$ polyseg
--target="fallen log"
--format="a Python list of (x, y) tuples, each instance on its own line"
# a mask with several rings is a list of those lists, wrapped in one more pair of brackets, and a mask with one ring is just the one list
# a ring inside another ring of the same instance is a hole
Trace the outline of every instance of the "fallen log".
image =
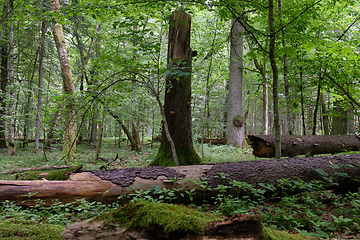
[(209, 143), (215, 145), (225, 145), (227, 143), (226, 139), (218, 139), (202, 138), (198, 138), (198, 143)]
[[(316, 154), (332, 154), (349, 151), (360, 151), (360, 137), (356, 135), (308, 135), (304, 136), (292, 135), (282, 135), (281, 138), (281, 155), (284, 157), (293, 157), (306, 154), (312, 156)], [(270, 135), (248, 135), (248, 139), (249, 143), (253, 149), (253, 154), (257, 157), (265, 157), (270, 158), (275, 156), (275, 137)]]
[(336, 155), (327, 157), (321, 156), (317, 157), (278, 159), (238, 162), (221, 163), (210, 165), (195, 165), (191, 166), (130, 168), (107, 170), (97, 170), (89, 172), (73, 173), (68, 181), (48, 181), (44, 180), (30, 181), (20, 181), (0, 180), (0, 201), (11, 200), (20, 205), (34, 205), (37, 199), (41, 199), (46, 205), (51, 205), (55, 199), (59, 199), (62, 203), (71, 202), (83, 198), (90, 202), (95, 201), (106, 203), (119, 201), (119, 197), (135, 193), (140, 190), (170, 188), (177, 189), (184, 192), (194, 189), (198, 191), (199, 195), (205, 194), (204, 198), (210, 198), (200, 182), (194, 180), (206, 179), (208, 187), (215, 189), (219, 186), (225, 185), (234, 187), (232, 180), (239, 182), (245, 182), (256, 187), (258, 183), (271, 183), (276, 185), (279, 179), (300, 179), (307, 182), (315, 179), (332, 178), (338, 185), (333, 187), (344, 191), (355, 190), (360, 186), (358, 179), (360, 175), (360, 154), (351, 155)]

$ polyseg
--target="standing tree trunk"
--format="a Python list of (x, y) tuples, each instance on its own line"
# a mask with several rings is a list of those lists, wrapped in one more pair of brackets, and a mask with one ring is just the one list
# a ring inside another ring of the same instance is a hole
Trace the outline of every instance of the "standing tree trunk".
[(275, 158), (280, 158), (281, 156), (281, 138), (280, 119), (279, 112), (278, 79), (278, 69), (276, 64), (275, 53), (275, 46), (276, 34), (274, 24), (274, 5), (273, 0), (269, 0), (269, 21), (270, 41), (269, 48), (270, 52), (269, 56), (273, 74), (273, 97), (274, 119), (275, 141)]
[(300, 83), (299, 87), (301, 100), (301, 114), (303, 135), (306, 135), (306, 130), (305, 113), (304, 93), (303, 78), (303, 69), (304, 68), (300, 67)]
[(41, 34), (40, 41), (40, 46), (39, 67), (39, 72), (38, 93), (37, 110), (36, 123), (35, 144), (35, 151), (37, 152), (39, 151), (39, 147), (41, 128), (41, 122), (42, 102), (42, 95), (43, 81), (44, 65), (45, 49), (46, 23), (44, 19), (42, 22)]
[(102, 116), (102, 117), (99, 128), (99, 132), (97, 141), (96, 150), (95, 161), (96, 163), (99, 159), (99, 157), (101, 152), (101, 148), (103, 136), (103, 132), (105, 116), (105, 111), (104, 109)]
[[(291, 107), (289, 90), (288, 73), (288, 57), (286, 53), (286, 51), (283, 56), (283, 60), (284, 68), (283, 72), (284, 76), (284, 85), (286, 105), (286, 126), (284, 126), (286, 134), (291, 135), (293, 134), (294, 126), (293, 117), (292, 119), (291, 112)], [(281, 25), (283, 25), (282, 18), (282, 0), (278, 0), (279, 18)], [(284, 28), (281, 30), (282, 38), (282, 45), (285, 50), (286, 46), (285, 31)]]
[(0, 68), (1, 80), (0, 109), (0, 148), (7, 148), (7, 145), (5, 137), (5, 125), (6, 105), (5, 98), (7, 89), (8, 81), (8, 41), (9, 29), (7, 24), (8, 18), (8, 1), (4, 1), (3, 7), (2, 18), (2, 37), (4, 40), (0, 42), (1, 52), (0, 50), (1, 58), (1, 66)]
[[(16, 96), (14, 82), (15, 82), (14, 75), (14, 25), (13, 20), (10, 20), (10, 24), (9, 35), (9, 73), (8, 71), (9, 77), (9, 84), (10, 98), (8, 101), (8, 108), (9, 122), (8, 129), (9, 133), (8, 138), (8, 154), (11, 155), (17, 155), (15, 148), (15, 102)], [(14, 0), (10, 0), (9, 3), (9, 20), (12, 16), (14, 12)]]
[(176, 164), (173, 155), (172, 149), (169, 141), (167, 135), (170, 135), (176, 149), (176, 154), (179, 165), (190, 165), (200, 163), (200, 158), (193, 147), (191, 127), (191, 65), (192, 51), (190, 47), (191, 16), (180, 9), (172, 14), (170, 22), (169, 32), (168, 55), (168, 68), (172, 73), (166, 77), (166, 83), (163, 121), (168, 125), (168, 134), (163, 129), (161, 144), (159, 149), (157, 155), (151, 165), (157, 165), (168, 166)]
[(242, 96), (243, 74), (243, 34), (244, 30), (239, 21), (233, 19), (230, 36), (231, 41), (230, 52), (229, 78), (228, 93), (227, 102), (228, 106), (227, 115), (227, 143), (235, 147), (243, 147), (243, 143), (245, 138), (245, 118), (243, 112), (243, 100)]
[[(75, 156), (76, 142), (76, 117), (75, 106), (74, 101), (75, 89), (72, 78), (72, 74), (67, 52), (66, 43), (62, 27), (59, 23), (54, 24), (53, 32), (54, 38), (59, 57), (63, 81), (63, 85), (65, 97), (66, 106), (65, 115), (66, 124), (64, 134), (63, 153), (63, 158), (65, 161), (69, 161), (73, 160)], [(51, 6), (53, 11), (58, 11), (59, 7), (60, 7), (59, 0), (51, 0)]]
[(329, 121), (328, 114), (327, 110), (326, 105), (325, 97), (323, 92), (321, 92), (320, 95), (321, 113), (322, 119), (323, 121), (324, 135), (329, 135), (330, 133)]
[(312, 135), (316, 135), (317, 121), (318, 109), (320, 100), (321, 88), (321, 83), (322, 79), (321, 76), (321, 72), (319, 72), (319, 82), (317, 92), (317, 94), (315, 106), (313, 117), (313, 124)]

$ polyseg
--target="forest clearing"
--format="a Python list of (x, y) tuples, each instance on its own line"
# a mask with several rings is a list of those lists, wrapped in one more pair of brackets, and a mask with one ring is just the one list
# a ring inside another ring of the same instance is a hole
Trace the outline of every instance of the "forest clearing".
[(360, 196), (359, 77), (359, 7), (356, 0), (288, 0), (192, 0), (188, 1), (116, 0), (1, 0), (0, 8), (0, 239), (208, 239), (360, 239)]

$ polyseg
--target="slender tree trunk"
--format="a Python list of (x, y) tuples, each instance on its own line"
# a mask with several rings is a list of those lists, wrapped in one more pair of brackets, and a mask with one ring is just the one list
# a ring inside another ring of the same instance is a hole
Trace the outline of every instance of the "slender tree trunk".
[[(120, 116), (116, 115), (113, 111), (106, 106), (104, 104), (104, 107), (109, 114), (118, 122), (123, 130), (129, 141), (132, 149), (136, 149), (136, 143), (129, 129), (128, 128), (121, 119)], [(120, 139), (121, 137), (121, 133), (119, 137)]]
[[(284, 127), (286, 130), (286, 134), (291, 135), (293, 134), (293, 127), (294, 125), (293, 120), (291, 114), (291, 107), (289, 90), (288, 73), (288, 57), (286, 53), (283, 56), (283, 62), (284, 68), (283, 72), (284, 76), (284, 85), (286, 105), (286, 112), (285, 116), (286, 120), (286, 123)], [(278, 0), (278, 4), (279, 16), (280, 24), (283, 25), (282, 18), (282, 0)], [(282, 45), (285, 50), (286, 47), (286, 43), (285, 32), (284, 27), (281, 31), (282, 37)]]
[[(10, 99), (8, 100), (9, 104), (8, 107), (9, 123), (8, 127), (9, 131), (8, 140), (8, 154), (13, 155), (17, 155), (15, 148), (15, 103), (16, 95), (15, 91), (14, 66), (14, 25), (13, 20), (10, 20), (10, 24), (9, 35), (9, 85)], [(12, 16), (14, 12), (14, 0), (10, 0), (9, 3), (9, 20)]]
[(303, 88), (303, 70), (301, 66), (300, 69), (300, 86), (299, 86), (301, 101), (301, 115), (303, 135), (306, 135), (306, 130), (305, 113), (304, 93)]
[(98, 138), (97, 143), (96, 150), (95, 161), (98, 161), (101, 151), (102, 140), (103, 136), (103, 132), (105, 116), (105, 111), (104, 109), (102, 116), (101, 122), (100, 122)]
[(323, 122), (324, 134), (324, 135), (328, 135), (330, 134), (329, 119), (327, 110), (326, 105), (325, 97), (323, 92), (321, 92), (320, 95), (321, 113)]
[(227, 131), (228, 129), (227, 140), (228, 144), (237, 147), (243, 147), (243, 143), (245, 138), (245, 118), (243, 110), (242, 86), (243, 84), (243, 34), (244, 30), (239, 21), (233, 19), (231, 29), (230, 52), (229, 81), (227, 103), (228, 107), (227, 114)]
[[(169, 31), (168, 54), (168, 68), (174, 72), (166, 78), (165, 100), (162, 115), (164, 125), (164, 129), (161, 144), (157, 155), (151, 165), (177, 165), (176, 159), (174, 159), (173, 147), (175, 146), (176, 150), (176, 155), (179, 165), (190, 165), (199, 163), (200, 159), (195, 150), (192, 143), (191, 112), (191, 71), (192, 51), (190, 47), (191, 16), (180, 9), (174, 12), (171, 17)], [(176, 72), (182, 72), (180, 76)], [(159, 102), (158, 95), (156, 100)]]
[(274, 5), (273, 0), (268, 0), (269, 6), (269, 23), (270, 39), (270, 43), (269, 48), (270, 52), (269, 56), (273, 74), (273, 97), (274, 119), (275, 141), (275, 158), (280, 158), (281, 156), (281, 132), (280, 123), (279, 108), (278, 81), (278, 69), (276, 64), (275, 53), (275, 44), (276, 36), (274, 24)]
[(1, 80), (0, 109), (0, 148), (7, 148), (5, 129), (6, 121), (5, 122), (6, 110), (6, 104), (5, 100), (8, 82), (8, 54), (9, 56), (8, 47), (8, 41), (9, 29), (7, 24), (8, 18), (8, 1), (3, 1), (2, 24), (2, 37), (3, 41), (0, 42), (1, 66), (0, 72), (1, 76)]
[[(264, 58), (264, 64), (262, 67), (256, 57), (253, 57), (254, 64), (257, 69), (259, 70), (261, 75), (263, 79), (263, 110), (263, 133), (266, 135), (270, 134), (269, 133), (270, 126), (269, 115), (269, 107), (268, 88), (268, 76), (266, 68), (266, 61)], [(247, 37), (248, 44), (251, 52), (254, 53), (250, 39)]]
[[(66, 124), (64, 134), (63, 154), (63, 158), (67, 161), (71, 161), (75, 158), (76, 140), (76, 116), (74, 98), (75, 93), (75, 89), (72, 78), (72, 74), (67, 52), (66, 43), (62, 27), (59, 23), (54, 24), (53, 32), (54, 38), (59, 57), (62, 75), (66, 106), (65, 120)], [(59, 0), (51, 0), (52, 10), (56, 11), (60, 8)]]
[[(321, 76), (319, 76), (319, 82), (317, 92), (317, 94), (315, 106), (313, 117), (313, 124), (312, 135), (316, 135), (317, 120), (318, 108), (320, 100), (321, 90)], [(321, 73), (318, 74), (321, 75)]]
[(35, 54), (35, 57), (33, 65), (32, 73), (30, 79), (28, 83), (28, 90), (26, 94), (27, 101), (24, 107), (24, 118), (23, 139), (23, 147), (27, 146), (28, 144), (29, 139), (30, 119), (30, 110), (33, 96), (34, 88), (34, 78), (36, 70), (37, 61), (38, 61), (39, 50), (38, 48)]
[(265, 80), (264, 78), (263, 91), (263, 117), (264, 127), (263, 131), (265, 135), (269, 135), (270, 126), (269, 115), (269, 105), (268, 88), (268, 81), (267, 74)]
[(43, 81), (44, 67), (45, 47), (46, 28), (46, 24), (45, 20), (43, 20), (41, 29), (40, 46), (39, 67), (39, 74), (38, 89), (37, 110), (36, 123), (35, 144), (35, 151), (37, 152), (39, 151), (39, 147), (41, 128), (41, 123), (42, 103), (42, 99)]

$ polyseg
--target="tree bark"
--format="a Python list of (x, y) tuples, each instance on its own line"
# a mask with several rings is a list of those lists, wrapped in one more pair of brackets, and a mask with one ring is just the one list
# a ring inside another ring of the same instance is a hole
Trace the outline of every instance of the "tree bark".
[(323, 124), (324, 135), (330, 135), (329, 119), (327, 110), (326, 106), (325, 95), (322, 91), (320, 94), (321, 113)]
[(168, 55), (168, 68), (169, 74), (166, 79), (164, 110), (163, 120), (168, 126), (168, 134), (165, 130), (165, 123), (164, 126), (161, 144), (159, 149), (157, 155), (151, 165), (155, 165), (170, 166), (176, 164), (174, 160), (172, 148), (167, 136), (170, 135), (175, 147), (177, 159), (180, 165), (200, 164), (200, 159), (195, 150), (192, 143), (191, 114), (191, 65), (192, 51), (190, 47), (191, 16), (180, 9), (172, 14), (170, 22), (169, 32)]
[(1, 57), (1, 66), (0, 70), (1, 78), (1, 84), (0, 105), (1, 103), (0, 112), (0, 148), (7, 148), (7, 143), (5, 139), (6, 134), (5, 133), (5, 125), (6, 108), (6, 104), (5, 100), (8, 82), (8, 54), (9, 56), (8, 47), (8, 41), (9, 29), (7, 24), (8, 18), (8, 1), (4, 1), (3, 3), (2, 16), (2, 33), (1, 31), (3, 41), (0, 42), (1, 52), (0, 51)]
[[(88, 201), (97, 201), (105, 203), (124, 200), (131, 194), (141, 190), (152, 190), (155, 186), (160, 188), (175, 189), (179, 192), (183, 192), (195, 189), (195, 200), (211, 199), (212, 194), (216, 194), (216, 187), (221, 186), (231, 186), (230, 191), (236, 194), (243, 194), (232, 182), (245, 182), (258, 188), (262, 188), (258, 183), (269, 183), (277, 187), (278, 180), (285, 179), (296, 180), (300, 179), (306, 182), (313, 180), (324, 180), (324, 174), (340, 185), (330, 186), (336, 190), (351, 191), (356, 190), (360, 186), (360, 182), (356, 180), (360, 173), (360, 154), (342, 155), (324, 157), (275, 159), (270, 160), (221, 163), (210, 165), (200, 165), (173, 167), (152, 167), (127, 169), (99, 170), (89, 172), (73, 173), (68, 181), (47, 181), (43, 180), (31, 181), (20, 181), (0, 180), (0, 201), (15, 201), (20, 205), (33, 205), (38, 203), (36, 199), (41, 199), (46, 205), (50, 205), (57, 199), (64, 203), (70, 202), (84, 198)], [(204, 189), (204, 182), (198, 179), (206, 179), (208, 188)], [(339, 173), (346, 174), (349, 177), (341, 177)], [(205, 191), (213, 188), (215, 191)], [(187, 200), (181, 197), (182, 202)], [(119, 200), (119, 195), (124, 197)], [(321, 169), (323, 173), (316, 171)], [(341, 167), (336, 169), (334, 166)], [(226, 176), (225, 178), (219, 176)]]
[(275, 46), (276, 34), (274, 24), (274, 5), (273, 0), (268, 0), (269, 6), (269, 21), (270, 41), (269, 48), (270, 52), (269, 57), (272, 69), (273, 77), (273, 99), (274, 119), (275, 141), (275, 156), (276, 158), (280, 158), (281, 154), (281, 137), (280, 118), (279, 105), (278, 82), (278, 69), (276, 64), (275, 51)]
[[(290, 135), (282, 136), (282, 144), (281, 155), (284, 157), (292, 157), (305, 154), (311, 155), (318, 154), (331, 154), (349, 151), (360, 151), (360, 138), (355, 135), (308, 135), (304, 136)], [(249, 143), (253, 149), (253, 154), (257, 157), (274, 157), (275, 145), (275, 141), (274, 136), (264, 135), (248, 135)]]
[[(66, 101), (66, 114), (64, 115), (66, 119), (66, 124), (64, 134), (63, 153), (63, 158), (67, 161), (71, 161), (75, 158), (76, 140), (76, 117), (75, 106), (74, 101), (75, 89), (72, 78), (72, 74), (66, 46), (66, 43), (62, 27), (59, 23), (56, 23), (53, 28), (53, 34), (60, 62), (61, 70), (63, 81), (63, 85)], [(60, 7), (59, 0), (51, 0), (51, 6), (53, 11), (58, 11)]]
[[(8, 154), (11, 155), (17, 155), (15, 145), (15, 104), (16, 94), (15, 89), (14, 66), (14, 25), (13, 20), (10, 20), (9, 37), (9, 72), (8, 70), (9, 78), (9, 83), (8, 83), (10, 99), (8, 101), (8, 112), (9, 118), (8, 129), (9, 133), (8, 138)], [(9, 19), (11, 19), (14, 13), (14, 0), (9, 0)]]
[(236, 19), (232, 21), (230, 44), (230, 53), (229, 76), (229, 80), (227, 102), (228, 107), (227, 112), (227, 143), (235, 147), (243, 147), (243, 143), (245, 138), (245, 118), (243, 110), (243, 99), (242, 95), (243, 81), (243, 34), (244, 30), (239, 21)]
[(34, 148), (37, 153), (39, 151), (41, 127), (41, 123), (42, 105), (43, 78), (44, 68), (45, 48), (46, 27), (46, 23), (44, 19), (42, 22), (41, 32), (40, 43), (39, 64), (39, 72), (38, 91), (37, 108), (36, 123), (35, 144)]
[[(292, 135), (293, 134), (294, 126), (293, 119), (291, 113), (291, 105), (289, 89), (288, 72), (288, 57), (286, 53), (286, 51), (283, 56), (283, 62), (284, 68), (283, 72), (284, 76), (284, 90), (286, 105), (286, 126), (283, 128), (287, 130), (284, 132), (288, 135)], [(282, 11), (282, 0), (278, 0), (279, 19), (281, 26), (283, 26)], [(281, 31), (282, 39), (282, 43), (283, 49), (286, 49), (286, 45), (285, 30), (283, 27)]]

